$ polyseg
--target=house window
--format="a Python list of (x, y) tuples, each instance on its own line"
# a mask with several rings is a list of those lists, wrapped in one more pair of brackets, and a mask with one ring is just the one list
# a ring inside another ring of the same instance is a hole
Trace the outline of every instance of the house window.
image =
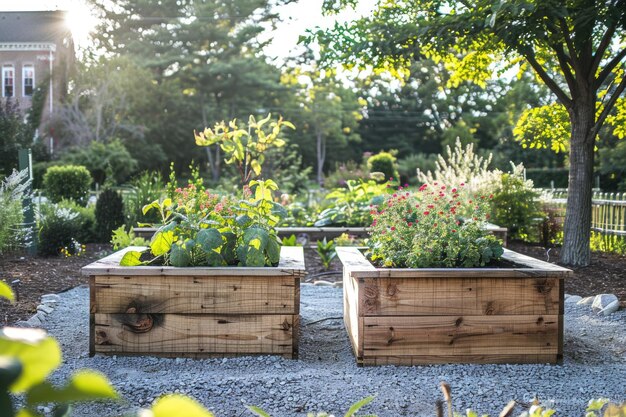
[(2, 67), (2, 97), (14, 97), (14, 70), (13, 66), (7, 66)]
[(35, 76), (34, 71), (34, 66), (29, 64), (23, 65), (23, 96), (33, 96)]

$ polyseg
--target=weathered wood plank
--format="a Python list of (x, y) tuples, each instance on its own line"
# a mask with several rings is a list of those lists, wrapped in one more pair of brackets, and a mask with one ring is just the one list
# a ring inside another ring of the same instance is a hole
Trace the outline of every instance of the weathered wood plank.
[(274, 354), (293, 355), (294, 351), (293, 335), (294, 327), (298, 321), (297, 315), (224, 315), (220, 316), (204, 315), (187, 315), (165, 314), (161, 315), (137, 314), (94, 314), (95, 328), (95, 348), (97, 353), (141, 353), (153, 355), (178, 353), (241, 354)]
[(81, 269), (82, 275), (112, 275), (125, 276), (130, 275), (137, 276), (142, 275), (146, 276), (163, 275), (173, 276), (206, 275), (235, 276), (244, 276), (248, 277), (288, 275), (295, 276), (304, 276), (305, 272), (303, 248), (299, 247), (290, 247), (282, 246), (281, 251), (281, 260), (285, 252), (285, 261), (276, 267), (198, 267), (182, 268), (167, 266), (144, 266), (128, 267), (120, 266), (119, 263), (124, 254), (129, 251), (144, 251), (146, 247), (128, 247), (90, 264)]
[(344, 317), (344, 324), (348, 333), (355, 355), (360, 357), (362, 354), (361, 348), (362, 346), (362, 317), (359, 316), (358, 304), (360, 299), (359, 294), (359, 287), (355, 280), (351, 278), (348, 272), (344, 272), (343, 283), (343, 291), (344, 297), (343, 301)]
[(545, 262), (505, 249), (503, 259), (520, 265), (513, 268), (421, 268), (374, 268), (360, 251), (355, 248), (338, 248), (338, 255), (345, 267), (352, 271), (354, 277), (371, 278), (387, 277), (402, 278), (418, 278), (422, 277), (439, 278), (477, 277), (502, 278), (530, 278), (567, 277), (572, 271), (554, 264)]
[(208, 276), (140, 276), (136, 277), (112, 276), (97, 276), (92, 286), (91, 313), (122, 313), (126, 312), (145, 313), (248, 314), (299, 314), (299, 279), (292, 276), (260, 277)]
[(405, 315), (497, 315), (560, 314), (560, 278), (513, 278), (509, 279), (499, 278), (360, 278), (360, 283), (363, 302), (361, 312), (362, 316)]
[(537, 316), (533, 315), (523, 316), (447, 316), (413, 317), (400, 316), (396, 317), (364, 317), (364, 338), (363, 357), (441, 355), (447, 356), (504, 355), (557, 355), (559, 348), (559, 337), (558, 332), (559, 316)]
[(557, 364), (558, 360), (556, 355), (550, 354), (531, 355), (527, 354), (503, 355), (469, 355), (457, 356), (440, 354), (442, 355), (385, 356), (358, 358), (358, 365), (365, 366), (383, 366), (388, 365), (409, 366), (435, 364), (458, 363), (491, 364), (529, 364), (534, 363)]

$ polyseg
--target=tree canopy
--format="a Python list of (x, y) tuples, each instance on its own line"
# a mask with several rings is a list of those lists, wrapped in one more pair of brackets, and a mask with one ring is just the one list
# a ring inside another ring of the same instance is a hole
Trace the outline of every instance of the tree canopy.
[[(547, 86), (567, 112), (571, 125), (569, 190), (562, 261), (574, 265), (587, 265), (590, 259), (589, 243), (591, 214), (591, 191), (595, 142), (597, 135), (626, 88), (624, 69), (626, 54), (626, 0), (509, 1), (481, 0), (471, 1), (379, 0), (373, 15), (345, 24), (337, 24), (332, 30), (315, 32), (313, 37), (321, 43), (321, 57), (324, 62), (344, 62), (363, 67), (370, 66), (404, 76), (412, 61), (427, 59), (444, 62), (451, 74), (448, 84), (453, 86), (467, 81), (484, 86), (489, 78), (515, 66), (532, 68), (538, 79)], [(356, 0), (325, 1), (325, 7), (330, 12), (356, 4)]]

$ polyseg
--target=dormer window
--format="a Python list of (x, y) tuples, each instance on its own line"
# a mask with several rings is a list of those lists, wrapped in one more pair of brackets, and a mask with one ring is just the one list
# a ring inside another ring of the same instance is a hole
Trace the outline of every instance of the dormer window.
[(15, 76), (14, 67), (11, 65), (5, 65), (2, 69), (2, 97), (14, 97), (15, 93), (14, 88), (14, 84)]
[(23, 96), (27, 97), (31, 97), (33, 95), (34, 89), (35, 76), (34, 71), (34, 66), (31, 64), (25, 64), (23, 67)]

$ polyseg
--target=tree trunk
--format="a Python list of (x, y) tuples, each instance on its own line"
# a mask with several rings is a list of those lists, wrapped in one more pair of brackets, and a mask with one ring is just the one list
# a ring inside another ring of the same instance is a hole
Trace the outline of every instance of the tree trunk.
[(570, 163), (568, 193), (564, 231), (564, 242), (560, 258), (562, 263), (573, 266), (584, 266), (589, 265), (591, 258), (590, 245), (592, 194), (594, 155), (595, 136), (593, 129), (595, 122), (595, 99), (589, 99), (577, 104), (570, 112), (570, 117), (572, 128), (570, 147)]
[(323, 166), (324, 166), (326, 150), (325, 141), (322, 133), (318, 131), (316, 135), (317, 155), (317, 180), (319, 185), (322, 186), (324, 181), (323, 174)]

